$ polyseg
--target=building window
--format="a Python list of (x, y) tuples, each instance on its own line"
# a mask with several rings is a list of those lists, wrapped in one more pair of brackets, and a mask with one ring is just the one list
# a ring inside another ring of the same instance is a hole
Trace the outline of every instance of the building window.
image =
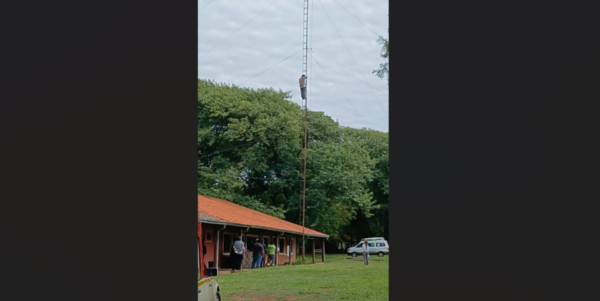
[(284, 248), (285, 246), (285, 239), (284, 237), (280, 237), (279, 240), (279, 249), (281, 253), (285, 253), (286, 252)]
[(212, 232), (211, 230), (207, 230), (205, 233), (205, 242), (212, 242)]
[(248, 234), (247, 236), (246, 234), (246, 245), (247, 251), (253, 251), (253, 246), (255, 242), (258, 237), (257, 235)]
[(269, 243), (269, 238), (267, 237), (263, 237), (264, 243), (265, 245), (269, 245), (269, 244), (268, 241)]
[(223, 255), (230, 255), (230, 253), (232, 246), (232, 238), (233, 238), (232, 234), (224, 234), (223, 245)]

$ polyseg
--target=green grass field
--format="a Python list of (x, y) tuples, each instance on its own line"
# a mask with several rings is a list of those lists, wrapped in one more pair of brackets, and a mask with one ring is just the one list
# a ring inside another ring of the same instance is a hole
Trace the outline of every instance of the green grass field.
[[(219, 275), (216, 279), (219, 284), (223, 301), (264, 300), (296, 300), (300, 301), (309, 300), (313, 301), (320, 300), (388, 300), (388, 290), (389, 256), (381, 257), (371, 256), (369, 266), (363, 266), (362, 257), (352, 259), (345, 255), (335, 254), (326, 256), (326, 264), (303, 264), (246, 270), (236, 273)], [(318, 253), (315, 260), (320, 261), (321, 257)], [(307, 262), (311, 261), (310, 257), (307, 257)]]

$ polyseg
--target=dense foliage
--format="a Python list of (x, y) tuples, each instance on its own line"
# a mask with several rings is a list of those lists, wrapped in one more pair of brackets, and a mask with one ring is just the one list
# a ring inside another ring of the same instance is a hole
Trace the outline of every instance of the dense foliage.
[[(303, 115), (300, 106), (290, 101), (290, 93), (269, 88), (255, 90), (198, 79), (198, 194), (226, 199), (253, 209), (298, 223), (301, 193)], [(387, 235), (388, 175), (388, 134), (373, 130), (343, 127), (321, 112), (308, 111), (307, 189), (306, 194), (306, 226), (331, 235), (342, 234), (357, 236)]]
[(379, 69), (374, 70), (372, 73), (376, 76), (383, 79), (385, 76), (389, 84), (389, 40), (381, 36), (380, 36), (377, 41), (380, 46), (381, 44), (381, 51), (380, 56), (385, 60), (384, 63), (380, 63)]

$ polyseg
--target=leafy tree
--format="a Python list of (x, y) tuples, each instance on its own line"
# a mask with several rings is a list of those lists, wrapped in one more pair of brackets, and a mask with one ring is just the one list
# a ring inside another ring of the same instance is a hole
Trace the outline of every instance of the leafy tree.
[(198, 97), (198, 154), (199, 174), (198, 189), (199, 193), (227, 199), (263, 212), (282, 217), (285, 210), (285, 200), (292, 191), (281, 189), (270, 189), (271, 186), (282, 188), (281, 182), (292, 177), (296, 181), (299, 175), (297, 171), (299, 162), (297, 153), (301, 146), (288, 142), (297, 140), (301, 130), (300, 107), (290, 101), (290, 93), (268, 89), (250, 90), (209, 81), (199, 80)]
[(389, 86), (389, 61), (388, 63), (389, 57), (389, 40), (383, 37), (384, 36), (379, 36), (378, 41), (377, 39), (378, 44), (382, 47), (381, 51), (380, 56), (386, 60), (384, 63), (380, 63), (379, 69), (374, 70), (372, 73), (376, 76), (383, 79), (385, 77), (386, 77)]
[(389, 209), (388, 205), (389, 193), (389, 134), (367, 129), (357, 129), (346, 127), (343, 130), (345, 141), (349, 141), (362, 145), (367, 151), (369, 156), (374, 162), (373, 168), (369, 171), (373, 173), (371, 180), (367, 185), (368, 190), (372, 193), (373, 198), (373, 202), (369, 214), (359, 211), (350, 225), (344, 229), (343, 233), (349, 235), (362, 237), (371, 236), (381, 236), (389, 237), (388, 216)]
[[(291, 101), (290, 93), (271, 89), (250, 89), (198, 79), (198, 193), (228, 200), (253, 209), (297, 223), (299, 219), (301, 192), (303, 117), (301, 108)], [(387, 180), (388, 134), (376, 131), (343, 127), (322, 112), (309, 111), (307, 116), (308, 126), (307, 184), (306, 189), (306, 226), (331, 235), (348, 233), (355, 235), (366, 233), (376, 235), (387, 232), (387, 206), (388, 184)]]

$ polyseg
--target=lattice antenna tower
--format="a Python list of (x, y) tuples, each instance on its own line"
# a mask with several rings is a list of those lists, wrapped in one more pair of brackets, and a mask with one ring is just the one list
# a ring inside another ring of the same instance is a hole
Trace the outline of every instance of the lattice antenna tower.
[[(303, 235), (302, 238), (302, 262), (305, 263), (305, 207), (306, 185), (306, 168), (307, 146), (307, 109), (308, 87), (307, 83), (306, 93), (306, 99), (303, 99), (304, 123), (303, 148), (302, 155), (303, 153), (303, 172), (302, 183), (303, 187), (302, 192), (302, 208), (301, 217)], [(302, 74), (308, 75), (307, 71), (308, 61), (308, 14), (309, 0), (304, 0), (303, 11), (303, 45), (302, 68)], [(304, 80), (308, 83), (308, 79)]]

